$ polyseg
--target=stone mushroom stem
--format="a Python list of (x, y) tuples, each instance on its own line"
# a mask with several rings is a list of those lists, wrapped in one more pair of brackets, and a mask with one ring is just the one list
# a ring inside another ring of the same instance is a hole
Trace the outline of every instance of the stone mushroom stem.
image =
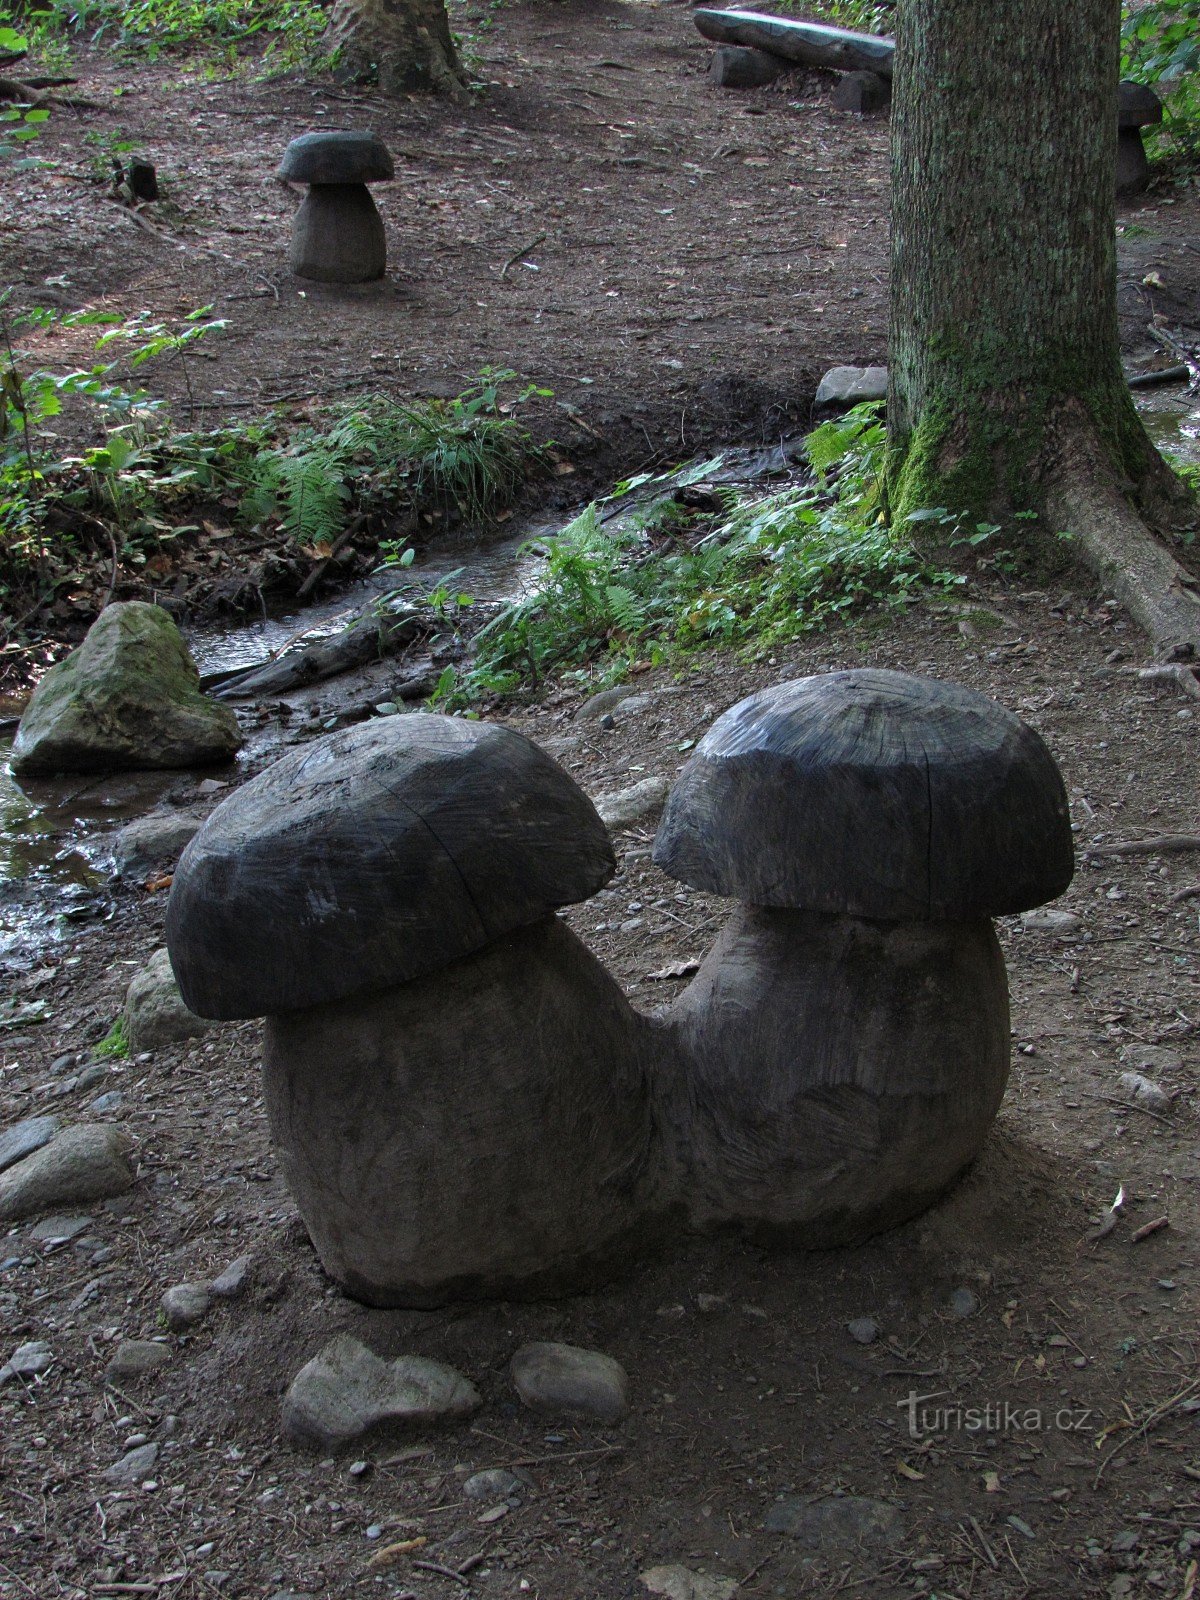
[(312, 183), (294, 219), (289, 258), (292, 273), (317, 281), (340, 283), (367, 282), (382, 278), (386, 269), (386, 235), (383, 221), (367, 186), (361, 183)]
[(709, 1227), (732, 1222), (781, 1241), (813, 1248), (852, 1243), (905, 1220), (933, 1203), (978, 1154), (1003, 1097), (1009, 1065), (1009, 1015), (1004, 961), (990, 920), (885, 922), (833, 914), (742, 906), (725, 929), (692, 983), (666, 1017), (677, 1048), (689, 1065), (677, 1088), (682, 1100), (667, 1119), (679, 1142), (672, 1157), (680, 1166), (693, 1224)]
[(632, 1010), (614, 979), (564, 924), (552, 915), (434, 973), (373, 996), (359, 996), (268, 1018), (264, 1044), (265, 1104), (284, 1173), (326, 1271), (351, 1295), (375, 1305), (431, 1306), (451, 1299), (551, 1293), (587, 1285), (610, 1262), (649, 1243), (667, 1221), (669, 1187), (651, 1096), (649, 1067), (655, 1028)]

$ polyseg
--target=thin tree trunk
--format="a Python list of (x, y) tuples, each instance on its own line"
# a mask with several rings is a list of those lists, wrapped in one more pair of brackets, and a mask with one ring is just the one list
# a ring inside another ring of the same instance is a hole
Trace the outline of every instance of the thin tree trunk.
[(330, 49), (339, 48), (344, 67), (353, 74), (371, 77), (386, 93), (429, 92), (461, 96), (467, 81), (451, 33), (444, 0), (335, 0), (325, 38)]
[[(1116, 308), (1115, 163), (1120, 0), (1013, 0), (900, 0), (893, 110), (893, 221), (889, 415), (889, 495), (894, 517), (934, 506), (988, 521), (1022, 510), (1086, 513), (1085, 501), (1129, 495), (1145, 510), (1178, 504), (1179, 489), (1142, 428), (1121, 371)], [(1111, 541), (1102, 555), (1089, 552), (1086, 527), (1057, 523), (1045, 533), (1072, 532), (1085, 559), (1110, 570)], [(1054, 474), (1069, 461), (1072, 492)], [(1080, 495), (1084, 463), (1095, 493)], [(1175, 634), (1191, 614), (1187, 605), (1171, 624)], [(1200, 606), (1189, 633), (1200, 636)]]

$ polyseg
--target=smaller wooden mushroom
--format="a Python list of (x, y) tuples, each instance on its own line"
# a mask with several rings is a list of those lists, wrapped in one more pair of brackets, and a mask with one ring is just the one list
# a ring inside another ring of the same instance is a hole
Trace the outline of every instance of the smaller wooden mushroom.
[(386, 270), (386, 237), (383, 223), (367, 185), (394, 177), (394, 166), (390, 154), (377, 135), (353, 131), (323, 131), (303, 135), (289, 143), (277, 174), (285, 181), (309, 184), (309, 191), (296, 214), (291, 238), (290, 267), (296, 275), (322, 282), (355, 283), (379, 280)]
[(1116, 169), (1116, 192), (1119, 198), (1142, 193), (1147, 188), (1150, 174), (1149, 162), (1143, 144), (1142, 127), (1161, 123), (1163, 116), (1162, 103), (1152, 89), (1145, 85), (1130, 81), (1121, 81), (1118, 90), (1118, 131)]

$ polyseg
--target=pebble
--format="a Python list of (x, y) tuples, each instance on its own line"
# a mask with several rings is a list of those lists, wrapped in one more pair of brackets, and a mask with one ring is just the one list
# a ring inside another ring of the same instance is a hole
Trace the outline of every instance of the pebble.
[(1157, 1287), (1161, 1290), (1168, 1292), (1172, 1292), (1176, 1289), (1177, 1285), (1174, 1280), (1164, 1278), (1157, 1281)]
[(626, 828), (640, 821), (652, 818), (662, 810), (671, 786), (664, 777), (651, 776), (627, 788), (601, 796), (595, 802), (597, 812), (605, 826), (611, 830)]
[(326, 1450), (350, 1441), (383, 1422), (404, 1422), (419, 1425), (468, 1416), (482, 1405), (481, 1395), (468, 1380), (452, 1368), (421, 1357), (403, 1356), (389, 1363), (352, 1337), (344, 1334), (335, 1338), (295, 1376), (283, 1401), (282, 1420), (284, 1434), (298, 1444)]
[(181, 1332), (202, 1320), (211, 1307), (211, 1296), (207, 1286), (199, 1283), (184, 1283), (166, 1290), (160, 1302), (160, 1306), (169, 1328), (174, 1332)]
[(118, 1090), (111, 1090), (100, 1095), (92, 1102), (90, 1110), (98, 1115), (118, 1110), (124, 1103), (124, 1094)]
[(49, 1142), (0, 1174), (0, 1222), (12, 1221), (57, 1205), (90, 1202), (120, 1194), (133, 1185), (134, 1173), (127, 1158), (132, 1142), (120, 1128), (103, 1124), (82, 1124), (59, 1131)]
[(618, 1422), (629, 1410), (628, 1377), (619, 1363), (607, 1355), (561, 1343), (531, 1343), (520, 1348), (511, 1361), (511, 1375), (518, 1395), (525, 1404), (538, 1411), (565, 1416), (583, 1416), (609, 1423)]
[(879, 1336), (880, 1329), (877, 1323), (871, 1317), (862, 1317), (850, 1321), (847, 1325), (847, 1329), (853, 1339), (860, 1344), (869, 1345), (875, 1342)]
[(975, 1315), (979, 1309), (979, 1299), (969, 1288), (959, 1287), (954, 1290), (949, 1298), (949, 1310), (954, 1317), (961, 1319), (966, 1319)]
[(137, 1340), (127, 1340), (119, 1343), (106, 1369), (106, 1376), (111, 1379), (125, 1379), (136, 1378), (159, 1369), (171, 1360), (171, 1350), (167, 1345), (151, 1341)]
[(663, 1596), (667, 1600), (731, 1600), (739, 1587), (737, 1580), (718, 1574), (701, 1574), (681, 1565), (664, 1565), (648, 1569), (640, 1574), (640, 1582), (653, 1594)]
[(84, 1090), (94, 1087), (108, 1078), (110, 1074), (110, 1069), (106, 1064), (96, 1063), (85, 1068), (80, 1072), (75, 1080), (75, 1089)]
[(252, 1259), (250, 1255), (244, 1255), (239, 1257), (223, 1270), (209, 1285), (211, 1293), (221, 1298), (235, 1298), (241, 1294), (248, 1280)]
[(856, 1545), (880, 1547), (895, 1545), (902, 1535), (903, 1521), (899, 1508), (889, 1503), (864, 1497), (849, 1496), (818, 1500), (792, 1495), (777, 1502), (768, 1513), (764, 1525), (766, 1531), (789, 1535), (809, 1548), (840, 1555), (849, 1547)]
[(91, 1225), (92, 1218), (87, 1216), (53, 1216), (38, 1223), (30, 1231), (29, 1238), (40, 1243), (54, 1244), (66, 1242), (79, 1236)]
[(1027, 931), (1063, 937), (1077, 933), (1082, 925), (1080, 915), (1050, 907), (1041, 907), (1025, 912), (1021, 917), (1021, 926)]
[(44, 1341), (31, 1341), (18, 1346), (5, 1364), (0, 1367), (0, 1385), (14, 1377), (26, 1378), (33, 1377), (48, 1369), (53, 1364), (54, 1356), (49, 1344)]
[(105, 1470), (102, 1475), (107, 1481), (120, 1486), (133, 1486), (146, 1480), (152, 1471), (159, 1453), (159, 1445), (150, 1443), (133, 1449)]
[(0, 1134), (0, 1173), (50, 1142), (60, 1129), (60, 1120), (57, 1116), (48, 1115), (24, 1119)]
[(1158, 1085), (1137, 1071), (1127, 1071), (1120, 1074), (1118, 1082), (1121, 1089), (1136, 1104), (1161, 1114), (1171, 1111), (1173, 1104), (1172, 1097)]
[(513, 1472), (504, 1468), (493, 1468), (478, 1472), (466, 1479), (463, 1485), (463, 1493), (470, 1499), (493, 1501), (502, 1500), (524, 1493), (526, 1486)]

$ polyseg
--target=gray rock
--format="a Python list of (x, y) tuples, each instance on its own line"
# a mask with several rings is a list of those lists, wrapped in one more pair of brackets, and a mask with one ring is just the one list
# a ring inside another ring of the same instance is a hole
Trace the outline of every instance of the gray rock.
[(91, 1225), (92, 1218), (86, 1216), (56, 1216), (45, 1219), (30, 1230), (30, 1239), (42, 1243), (63, 1243), (79, 1236)]
[(17, 1347), (10, 1358), (0, 1369), (0, 1385), (14, 1377), (27, 1378), (36, 1376), (49, 1368), (55, 1360), (49, 1344), (44, 1341), (34, 1341), (25, 1343)]
[(628, 1378), (622, 1366), (610, 1356), (561, 1343), (528, 1343), (517, 1351), (511, 1363), (511, 1375), (518, 1395), (525, 1404), (538, 1411), (561, 1416), (583, 1416), (614, 1424), (626, 1415), (629, 1409)]
[(630, 826), (637, 822), (655, 817), (663, 809), (670, 787), (669, 781), (659, 776), (651, 776), (625, 789), (602, 796), (595, 803), (598, 814), (610, 831)]
[(649, 709), (662, 700), (676, 696), (683, 692), (678, 686), (670, 686), (648, 691), (640, 691), (630, 684), (601, 691), (584, 702), (575, 715), (575, 721), (597, 721), (611, 715), (614, 725)]
[(1119, 1053), (1120, 1059), (1127, 1068), (1140, 1073), (1161, 1075), (1179, 1072), (1183, 1065), (1182, 1057), (1178, 1052), (1167, 1047), (1141, 1044), (1131, 1044), (1122, 1047)]
[(181, 1332), (202, 1320), (211, 1307), (211, 1296), (207, 1286), (197, 1283), (183, 1283), (167, 1290), (161, 1298), (160, 1306), (169, 1328), (174, 1332)]
[(1027, 931), (1054, 936), (1067, 937), (1077, 933), (1081, 926), (1081, 919), (1077, 914), (1050, 907), (1040, 907), (1024, 912), (1021, 917), (1021, 927)]
[(863, 1497), (850, 1496), (816, 1500), (800, 1496), (791, 1496), (777, 1502), (768, 1513), (764, 1525), (766, 1531), (788, 1535), (810, 1549), (841, 1555), (849, 1547), (881, 1548), (892, 1545), (903, 1533), (903, 1519), (899, 1508), (889, 1503)]
[(146, 1480), (152, 1472), (159, 1453), (159, 1445), (150, 1443), (128, 1451), (123, 1457), (105, 1470), (102, 1475), (110, 1483), (120, 1486), (134, 1486)]
[(847, 1328), (852, 1338), (857, 1342), (864, 1345), (869, 1345), (877, 1340), (880, 1330), (878, 1325), (871, 1317), (863, 1317), (852, 1320), (847, 1324)]
[(217, 1297), (231, 1299), (240, 1295), (245, 1287), (250, 1274), (252, 1259), (250, 1255), (244, 1255), (239, 1257), (214, 1278), (209, 1286), (211, 1293)]
[(664, 1565), (645, 1570), (640, 1575), (640, 1581), (650, 1593), (662, 1596), (667, 1600), (732, 1600), (739, 1587), (738, 1581), (720, 1574), (702, 1574), (680, 1565)]
[(383, 1423), (401, 1423), (418, 1426), (469, 1416), (483, 1403), (475, 1387), (455, 1369), (424, 1358), (409, 1356), (386, 1362), (349, 1335), (339, 1335), (298, 1372), (283, 1401), (282, 1420), (284, 1435), (302, 1445), (327, 1450), (357, 1438), (370, 1429)]
[(75, 1090), (84, 1090), (94, 1087), (108, 1078), (110, 1074), (110, 1067), (101, 1063), (95, 1063), (82, 1070), (75, 1078)]
[(948, 1305), (951, 1313), (955, 1318), (966, 1319), (975, 1315), (979, 1309), (979, 1298), (967, 1287), (958, 1287), (950, 1295)]
[(134, 1173), (127, 1157), (133, 1143), (121, 1129), (110, 1125), (82, 1124), (61, 1131), (47, 1144), (0, 1175), (0, 1222), (12, 1221), (55, 1206), (85, 1203), (121, 1194), (134, 1184)]
[(0, 1134), (0, 1173), (49, 1143), (60, 1128), (60, 1118), (48, 1115), (25, 1119)]
[(835, 109), (862, 115), (876, 113), (887, 108), (891, 98), (891, 87), (889, 81), (869, 70), (858, 70), (844, 74), (835, 87), (830, 102)]
[(175, 623), (163, 609), (139, 601), (109, 605), (96, 620), (79, 648), (54, 666), (43, 676), (21, 719), (12, 752), (13, 769), (19, 773), (181, 768), (231, 759), (242, 741), (234, 713), (201, 693), (198, 673)]
[(785, 63), (767, 52), (751, 47), (732, 45), (721, 45), (715, 50), (709, 69), (709, 80), (717, 87), (737, 89), (758, 87), (773, 82), (785, 69)]
[(118, 1090), (104, 1092), (92, 1102), (90, 1109), (94, 1114), (105, 1114), (118, 1110), (124, 1103), (124, 1094)]
[(125, 1030), (131, 1051), (138, 1052), (201, 1036), (211, 1029), (212, 1023), (199, 1017), (188, 1008), (181, 995), (171, 966), (168, 950), (164, 947), (154, 953), (144, 969), (134, 977), (127, 991), (124, 1010)]
[(863, 402), (887, 398), (888, 369), (883, 366), (860, 367), (838, 366), (827, 371), (819, 383), (814, 402), (816, 409), (847, 409)]
[(468, 1498), (484, 1501), (499, 1501), (525, 1492), (527, 1486), (515, 1473), (503, 1468), (493, 1468), (478, 1472), (466, 1479), (463, 1485), (463, 1492)]
[(155, 812), (130, 823), (117, 834), (113, 848), (115, 868), (121, 877), (142, 880), (154, 870), (172, 866), (199, 829), (205, 817), (182, 811)]
[(126, 1340), (120, 1342), (106, 1369), (106, 1376), (111, 1379), (135, 1379), (158, 1370), (171, 1360), (171, 1349), (162, 1343), (142, 1340)]
[(1128, 1071), (1120, 1074), (1118, 1082), (1120, 1087), (1133, 1103), (1160, 1114), (1168, 1113), (1173, 1108), (1173, 1098), (1158, 1085), (1138, 1072)]

